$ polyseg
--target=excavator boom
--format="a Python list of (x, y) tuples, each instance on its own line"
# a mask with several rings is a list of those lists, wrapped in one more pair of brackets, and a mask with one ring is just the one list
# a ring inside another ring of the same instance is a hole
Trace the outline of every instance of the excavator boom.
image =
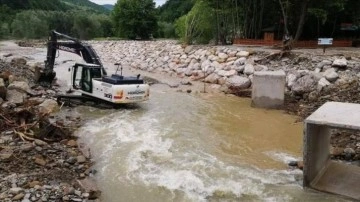
[[(102, 75), (108, 75), (102, 64), (99, 57), (94, 50), (91, 45), (84, 43), (77, 39), (55, 31), (53, 29), (50, 33), (49, 38), (47, 44), (47, 57), (45, 63), (45, 69), (42, 71), (37, 73), (37, 82), (42, 83), (51, 84), (57, 74), (54, 71), (54, 67), (56, 55), (56, 52), (59, 50), (70, 52), (78, 55), (82, 57), (86, 63), (95, 64), (100, 66), (102, 70)], [(68, 41), (58, 41), (59, 38), (63, 38)]]

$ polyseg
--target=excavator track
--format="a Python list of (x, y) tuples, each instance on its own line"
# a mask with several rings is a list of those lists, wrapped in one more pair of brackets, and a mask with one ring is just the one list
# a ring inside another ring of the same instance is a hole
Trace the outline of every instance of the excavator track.
[(83, 94), (84, 95), (58, 95), (57, 97), (57, 101), (59, 105), (70, 106), (70, 107), (79, 106), (89, 106), (98, 108), (103, 109), (107, 109), (120, 108), (120, 105), (112, 104), (114, 103), (109, 102), (96, 98), (88, 96)]

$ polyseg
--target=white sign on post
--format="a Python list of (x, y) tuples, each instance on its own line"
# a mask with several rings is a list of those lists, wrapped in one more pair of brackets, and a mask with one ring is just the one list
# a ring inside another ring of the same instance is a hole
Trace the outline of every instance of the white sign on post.
[(333, 38), (319, 38), (318, 41), (318, 45), (332, 45), (333, 43)]
[(333, 38), (318, 38), (318, 45), (322, 46), (323, 48), (323, 53), (325, 53), (325, 51), (326, 47), (332, 45), (333, 43)]

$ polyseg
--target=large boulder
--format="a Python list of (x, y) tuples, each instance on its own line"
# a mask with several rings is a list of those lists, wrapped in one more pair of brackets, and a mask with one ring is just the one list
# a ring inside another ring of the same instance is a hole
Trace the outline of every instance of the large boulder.
[(336, 73), (335, 69), (331, 68), (329, 69), (324, 72), (324, 76), (327, 80), (331, 82), (335, 82), (339, 77), (340, 76)]
[(14, 58), (11, 60), (11, 64), (14, 65), (22, 65), (20, 66), (26, 65), (27, 61), (26, 59), (22, 58)]
[(346, 58), (342, 58), (340, 59), (335, 59), (332, 65), (332, 66), (336, 67), (345, 68), (347, 67), (347, 62)]
[(0, 73), (0, 78), (4, 79), (5, 83), (6, 82), (10, 79), (8, 78), (13, 74), (9, 71), (7, 70)]
[(249, 78), (236, 75), (231, 77), (226, 80), (226, 85), (230, 90), (234, 91), (246, 89), (250, 87), (251, 83), (251, 82)]
[(17, 105), (19, 105), (23, 104), (26, 97), (26, 93), (13, 89), (9, 89), (7, 90), (6, 99), (7, 99), (9, 103)]
[(297, 76), (295, 74), (289, 73), (286, 77), (286, 82), (288, 87), (291, 88), (292, 88), (292, 87), (296, 81), (297, 80)]
[(1, 97), (4, 101), (6, 99), (6, 95), (7, 91), (4, 80), (1, 78), (0, 79), (0, 99)]
[(244, 74), (249, 75), (253, 74), (255, 70), (253, 65), (249, 63), (248, 63), (245, 65)]
[(317, 90), (320, 91), (325, 87), (329, 85), (331, 85), (331, 83), (325, 78), (321, 78), (318, 82)]
[(300, 95), (306, 93), (308, 93), (314, 90), (317, 86), (317, 82), (313, 75), (306, 75), (298, 79), (297, 80), (293, 85), (291, 89), (295, 94), (299, 94)]
[(16, 81), (12, 82), (8, 87), (8, 90), (16, 90), (24, 92), (29, 92), (31, 91), (29, 86), (27, 82), (21, 81)]
[(245, 63), (247, 59), (245, 57), (241, 57), (235, 61), (234, 64), (234, 65), (239, 66), (243, 66)]
[(222, 53), (222, 52), (218, 54), (218, 56), (220, 59), (224, 59), (224, 60), (228, 58), (229, 57), (226, 53)]
[(241, 51), (237, 53), (236, 56), (239, 57), (247, 57), (251, 54), (249, 52), (245, 51)]
[(58, 104), (55, 100), (49, 99), (46, 100), (42, 103), (39, 105), (39, 112), (42, 114), (50, 114), (59, 110), (59, 108)]
[(213, 73), (209, 75), (205, 78), (205, 82), (209, 83), (216, 84), (218, 83), (218, 79), (221, 78), (215, 73)]

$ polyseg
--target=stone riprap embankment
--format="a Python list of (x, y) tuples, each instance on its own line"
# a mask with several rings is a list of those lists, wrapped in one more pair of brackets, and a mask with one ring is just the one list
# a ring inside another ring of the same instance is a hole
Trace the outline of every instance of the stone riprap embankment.
[(300, 96), (308, 96), (311, 92), (315, 91), (319, 92), (327, 86), (341, 84), (360, 77), (360, 56), (353, 56), (350, 54), (337, 54), (317, 55), (307, 52), (293, 52), (283, 54), (276, 50), (258, 50), (255, 48), (228, 46), (183, 46), (173, 41), (92, 41), (91, 43), (99, 54), (102, 59), (113, 63), (120, 62), (125, 67), (129, 67), (155, 73), (166, 73), (180, 77), (203, 81), (211, 84), (211, 88), (220, 90), (226, 93), (234, 93), (251, 88), (254, 71), (284, 71), (286, 74), (286, 83), (287, 91)]

